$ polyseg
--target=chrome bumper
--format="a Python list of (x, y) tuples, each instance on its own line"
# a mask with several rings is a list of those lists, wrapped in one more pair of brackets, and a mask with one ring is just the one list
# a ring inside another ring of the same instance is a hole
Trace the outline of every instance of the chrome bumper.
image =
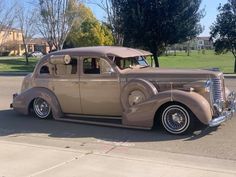
[(210, 127), (214, 127), (219, 125), (224, 122), (232, 118), (236, 110), (236, 94), (235, 92), (231, 92), (228, 97), (227, 100), (228, 106), (225, 111), (221, 112), (219, 117), (213, 118), (213, 119), (208, 122), (210, 123), (208, 123)]
[[(13, 100), (14, 102), (14, 98), (18, 96), (18, 93), (14, 93), (13, 96)], [(10, 108), (13, 108), (13, 103), (11, 103), (10, 106)]]

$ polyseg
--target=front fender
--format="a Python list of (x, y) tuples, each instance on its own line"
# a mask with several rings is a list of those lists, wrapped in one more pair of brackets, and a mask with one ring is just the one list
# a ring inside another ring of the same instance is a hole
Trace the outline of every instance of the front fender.
[(183, 104), (189, 108), (194, 114), (202, 123), (207, 124), (212, 118), (213, 113), (210, 105), (206, 99), (202, 96), (197, 93), (193, 92), (189, 92), (177, 90), (167, 90), (169, 91), (160, 92), (155, 96), (143, 103), (130, 107), (129, 111), (123, 112), (123, 124), (133, 126), (144, 127), (151, 128), (153, 125), (156, 112), (161, 108), (161, 106), (167, 103), (172, 102), (178, 102)]
[(12, 103), (13, 109), (26, 115), (29, 114), (29, 108), (30, 104), (34, 99), (38, 97), (42, 98), (49, 103), (52, 109), (53, 117), (56, 119), (62, 117), (63, 115), (60, 105), (54, 93), (48, 89), (39, 87), (33, 87), (23, 92), (14, 98)]

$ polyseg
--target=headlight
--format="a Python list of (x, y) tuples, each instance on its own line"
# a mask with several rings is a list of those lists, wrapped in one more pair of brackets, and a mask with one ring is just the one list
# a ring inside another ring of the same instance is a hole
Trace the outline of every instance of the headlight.
[(215, 109), (220, 113), (223, 112), (224, 106), (224, 101), (222, 100), (216, 100), (216, 102), (214, 104)]
[(210, 78), (209, 80), (207, 80), (204, 87), (206, 92), (210, 92), (211, 91), (212, 81)]
[(229, 108), (234, 112), (236, 111), (236, 94), (234, 91), (230, 93), (227, 98)]

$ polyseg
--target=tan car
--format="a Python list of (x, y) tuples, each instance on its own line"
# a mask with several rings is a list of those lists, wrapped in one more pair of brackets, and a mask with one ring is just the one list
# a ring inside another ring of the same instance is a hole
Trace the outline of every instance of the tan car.
[(24, 114), (28, 114), (32, 111), (38, 118), (45, 119), (51, 117), (58, 120), (126, 127), (135, 128), (150, 129), (155, 125), (160, 123), (169, 132), (173, 134), (182, 134), (193, 130), (195, 123), (199, 121), (204, 124), (212, 127), (218, 125), (232, 117), (235, 110), (235, 93), (228, 90), (225, 86), (224, 81), (224, 77), (222, 73), (208, 70), (183, 70), (154, 68), (147, 65), (146, 56), (153, 55), (146, 51), (136, 49), (120, 47), (103, 47), (88, 47), (63, 50), (48, 54), (41, 59), (36, 66), (33, 73), (26, 76), (23, 82), (20, 94), (14, 94), (12, 106), (15, 110)]

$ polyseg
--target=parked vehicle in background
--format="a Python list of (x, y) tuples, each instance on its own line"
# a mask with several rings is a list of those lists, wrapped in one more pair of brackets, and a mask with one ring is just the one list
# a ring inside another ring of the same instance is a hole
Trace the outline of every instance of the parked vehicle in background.
[(35, 51), (30, 53), (29, 52), (29, 57), (42, 57), (43, 55), (44, 54), (40, 51)]
[(44, 119), (52, 117), (58, 120), (126, 127), (135, 128), (150, 129), (156, 124), (162, 124), (167, 131), (173, 134), (182, 134), (194, 130), (197, 121), (212, 127), (217, 126), (232, 117), (235, 110), (235, 92), (230, 92), (225, 86), (223, 74), (219, 71), (201, 70), (191, 70), (169, 69), (154, 68), (150, 67), (146, 61), (146, 56), (153, 55), (149, 52), (137, 49), (118, 47), (107, 47), (88, 47), (62, 50), (51, 53), (43, 57), (36, 66), (33, 73), (26, 76), (22, 84), (21, 94), (13, 94), (13, 103), (11, 106), (15, 110), (24, 114), (28, 114), (32, 112), (39, 118)]
[[(28, 57), (42, 57), (44, 54), (40, 51), (33, 51), (35, 52), (30, 52), (28, 53)], [(27, 53), (23, 53), (23, 56), (27, 55), (25, 54)]]

